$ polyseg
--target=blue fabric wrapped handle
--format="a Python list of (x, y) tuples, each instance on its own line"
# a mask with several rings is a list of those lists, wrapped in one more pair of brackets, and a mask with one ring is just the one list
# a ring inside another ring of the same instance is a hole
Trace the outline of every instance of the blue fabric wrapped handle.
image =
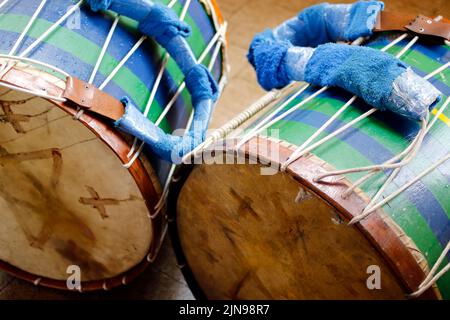
[(179, 19), (173, 11), (167, 7), (156, 3), (148, 15), (139, 25), (139, 30), (144, 34), (155, 38), (158, 43), (164, 47), (175, 37), (179, 35), (186, 38), (190, 35), (191, 29), (189, 25), (179, 20)]
[(292, 81), (306, 81), (314, 85), (340, 87), (356, 95), (372, 106), (382, 110), (388, 110), (414, 120), (421, 120), (427, 115), (429, 110), (440, 100), (440, 92), (427, 81), (417, 75), (404, 63), (390, 55), (374, 49), (347, 45), (330, 43), (343, 40), (348, 41), (372, 35), (377, 16), (384, 7), (384, 3), (377, 1), (363, 1), (352, 4), (332, 5), (326, 3), (307, 8), (296, 17), (271, 30), (267, 30), (255, 36), (249, 50), (248, 59), (255, 69), (259, 83), (266, 90), (284, 87)]
[(266, 30), (265, 32), (256, 36), (253, 41), (248, 56), (249, 61), (257, 71), (258, 81), (263, 88), (268, 91), (274, 88), (282, 88), (289, 84), (293, 80), (291, 80), (287, 71), (286, 65), (284, 62), (288, 49), (294, 46), (288, 41), (284, 40), (276, 41), (270, 30)]
[(167, 134), (144, 116), (129, 98), (125, 97), (121, 100), (125, 107), (125, 114), (115, 124), (117, 128), (134, 136), (145, 142), (159, 157), (170, 162), (180, 162), (182, 157), (191, 151), (204, 140), (214, 105), (218, 97), (219, 90), (216, 82), (208, 70), (202, 65), (198, 64), (193, 52), (185, 38), (189, 36), (191, 32), (190, 26), (180, 20), (170, 8), (154, 3), (149, 0), (86, 0), (93, 11), (106, 10), (112, 10), (122, 15), (135, 19), (139, 22), (139, 29), (142, 33), (155, 39), (170, 55), (176, 62), (185, 76), (186, 86), (191, 95), (194, 109), (193, 124), (191, 129), (183, 136), (176, 136)]
[(108, 10), (113, 0), (86, 0), (86, 2), (90, 7), (92, 11), (96, 12), (100, 11), (104, 11)]

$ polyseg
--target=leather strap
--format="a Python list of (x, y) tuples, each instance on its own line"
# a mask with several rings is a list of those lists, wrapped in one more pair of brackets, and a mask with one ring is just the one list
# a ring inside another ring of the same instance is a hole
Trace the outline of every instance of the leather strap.
[(395, 31), (407, 31), (405, 26), (415, 19), (415, 16), (411, 16), (405, 15), (395, 12), (381, 11), (378, 17), (377, 21), (375, 25), (374, 32)]
[(450, 23), (440, 21), (436, 22), (431, 18), (422, 15), (414, 16), (403, 15), (395, 12), (382, 11), (379, 15), (373, 32), (396, 31), (413, 32), (413, 33), (441, 38), (445, 40), (450, 40)]
[(450, 40), (450, 24), (443, 22), (438, 22), (428, 17), (419, 14), (413, 22), (406, 26), (406, 29), (421, 35), (428, 35)]
[(72, 104), (83, 109), (96, 113), (116, 121), (122, 117), (125, 111), (122, 103), (108, 94), (100, 90), (93, 85), (91, 85), (75, 77), (67, 77), (66, 87), (63, 96), (66, 99)]

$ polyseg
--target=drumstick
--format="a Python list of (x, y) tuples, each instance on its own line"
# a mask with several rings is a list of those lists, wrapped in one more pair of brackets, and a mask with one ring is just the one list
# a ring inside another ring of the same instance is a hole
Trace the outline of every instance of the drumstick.
[[(292, 84), (280, 90), (274, 89), (267, 93), (255, 102), (247, 109), (228, 122), (223, 126), (215, 131), (202, 143), (184, 157), (182, 162), (187, 163), (188, 159), (193, 156), (195, 157), (199, 156), (199, 152), (206, 149), (211, 145), (224, 137), (251, 118), (256, 114), (264, 109), (281, 96), (293, 86)], [(306, 89), (308, 85), (305, 85), (297, 92), (283, 103), (279, 108), (284, 108)]]
[[(281, 170), (285, 170), (290, 164), (297, 160), (305, 154), (306, 154), (305, 150), (307, 146), (327, 128), (338, 117), (336, 114), (312, 135), (303, 145), (296, 149), (292, 155), (285, 162), (281, 167)], [(418, 41), (419, 37), (415, 36), (396, 56), (396, 58), (400, 58)], [(406, 33), (401, 36), (380, 50), (383, 52), (387, 51), (389, 49), (395, 44), (399, 42), (403, 38), (407, 36)], [(449, 63), (439, 68), (427, 76), (424, 80), (429, 80), (429, 79), (443, 70), (445, 70)], [(358, 97), (354, 96), (336, 113), (339, 115), (347, 109), (351, 105), (350, 101)], [(316, 180), (319, 180), (329, 176), (339, 175), (340, 170), (335, 172), (333, 172), (319, 176)], [(346, 170), (346, 173), (351, 173), (365, 171), (369, 171), (367, 170), (360, 170), (363, 168), (355, 168), (353, 169)], [(384, 166), (389, 164), (385, 164), (373, 167), (375, 168), (368, 169), (370, 170), (382, 170)], [(400, 163), (399, 165), (404, 166), (412, 160), (412, 157), (409, 161)], [(435, 21), (439, 21), (443, 18), (440, 16), (435, 18)], [(409, 147), (406, 149), (409, 150), (406, 155), (410, 152), (415, 151)], [(420, 148), (422, 142), (420, 141), (418, 145), (414, 146), (417, 148)], [(318, 141), (324, 143), (330, 139), (324, 140)], [(392, 159), (388, 161), (392, 161), (393, 159), (397, 160), (398, 156), (397, 156)], [(317, 143), (316, 147), (321, 145), (321, 143)], [(373, 108), (372, 110), (378, 110)], [(426, 130), (424, 127), (422, 130)], [(362, 183), (366, 180), (364, 180), (360, 183)], [(360, 119), (363, 120), (364, 118)]]

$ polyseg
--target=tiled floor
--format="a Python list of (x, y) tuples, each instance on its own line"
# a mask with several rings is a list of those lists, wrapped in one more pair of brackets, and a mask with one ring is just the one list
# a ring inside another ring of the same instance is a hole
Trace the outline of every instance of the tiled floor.
[[(229, 23), (229, 31), (228, 35), (230, 64), (232, 66), (229, 85), (226, 89), (212, 120), (212, 128), (219, 127), (262, 95), (263, 91), (257, 85), (254, 73), (246, 60), (245, 56), (250, 42), (254, 34), (263, 30), (267, 27), (272, 27), (293, 16), (303, 8), (322, 1), (309, 0), (218, 0), (220, 6), (226, 19)], [(175, 259), (167, 240), (155, 264), (133, 283), (127, 287), (112, 291), (93, 294), (73, 294), (35, 287), (0, 272), (0, 299), (115, 299), (119, 298), (154, 299), (192, 299), (193, 297), (176, 265)], [(385, 0), (386, 6), (388, 10), (401, 10), (407, 13), (415, 14), (419, 12), (431, 16), (442, 15), (450, 18), (450, 0)], [(354, 1), (342, 0), (336, 1), (328, 0), (328, 2), (352, 2)]]

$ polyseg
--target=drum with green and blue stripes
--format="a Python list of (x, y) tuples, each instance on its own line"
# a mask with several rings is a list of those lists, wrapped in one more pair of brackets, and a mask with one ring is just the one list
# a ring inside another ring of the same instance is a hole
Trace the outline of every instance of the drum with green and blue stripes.
[[(83, 7), (70, 17), (38, 46), (28, 57), (53, 65), (87, 82), (97, 61), (113, 22), (115, 16), (109, 13), (95, 14)], [(118, 99), (128, 95), (141, 110), (145, 110), (154, 83), (158, 75), (165, 51), (152, 40), (146, 40), (130, 58), (103, 91)], [(189, 1), (189, 6), (185, 20), (192, 28), (192, 35), (187, 39), (196, 57), (200, 57), (219, 30), (218, 14), (210, 1), (208, 9), (200, 0)], [(41, 1), (33, 0), (29, 1), (11, 1), (2, 8), (0, 14), (0, 53), (8, 54), (17, 39), (32, 17)], [(141, 37), (135, 21), (122, 17), (113, 36), (94, 82), (96, 86), (100, 85), (134, 46)], [(79, 1), (68, 0), (50, 0), (44, 7), (16, 53), (18, 56), (24, 50), (74, 5)], [(149, 120), (156, 121), (176, 92), (184, 77), (174, 60), (170, 59), (148, 115)], [(160, 126), (167, 132), (185, 128), (192, 109), (191, 99), (186, 89), (181, 94)], [(223, 58), (221, 52), (212, 70), (215, 80), (220, 81), (223, 71)], [(154, 158), (154, 166), (163, 182), (170, 165)], [(172, 1), (162, 0), (163, 4), (174, 3), (173, 10), (180, 16), (187, 0)], [(206, 58), (201, 62), (208, 66), (212, 57), (215, 45), (206, 52)]]
[[(72, 104), (60, 102), (69, 76), (89, 82), (94, 74), (93, 84), (118, 100), (126, 96), (143, 111), (149, 107), (148, 118), (168, 133), (187, 127), (192, 111), (191, 97), (183, 85), (184, 77), (177, 65), (156, 42), (140, 33), (136, 22), (109, 12), (93, 13), (82, 1), (62, 0), (13, 0), (0, 2), (0, 45), (2, 74), (0, 81), (0, 218), (0, 269), (35, 284), (59, 289), (85, 291), (106, 290), (129, 283), (155, 260), (163, 242), (167, 227), (162, 186), (170, 173), (171, 165), (153, 155), (150, 148), (141, 150), (139, 140), (133, 148), (133, 138), (115, 129), (111, 121), (88, 111), (79, 115)], [(208, 67), (217, 82), (221, 81), (224, 71), (224, 25), (214, 0), (162, 0), (163, 4), (168, 5), (192, 27), (192, 33), (187, 40), (199, 62)], [(79, 269), (78, 286), (68, 286), (67, 278), (72, 266)], [(15, 79), (7, 78), (16, 73)]]
[[(180, 171), (178, 181), (173, 183), (169, 203), (173, 220), (171, 234), (180, 264), (195, 294), (200, 298), (225, 299), (403, 299), (417, 290), (443, 252), (450, 239), (450, 160), (444, 163), (368, 217), (355, 225), (348, 225), (349, 221), (362, 213), (392, 171), (380, 171), (349, 196), (344, 196), (349, 187), (368, 172), (362, 172), (315, 181), (316, 176), (327, 172), (382, 164), (404, 151), (418, 134), (422, 124), (385, 112), (377, 112), (292, 163), (283, 171), (278, 170), (284, 162), (352, 98), (351, 94), (332, 87), (299, 107), (300, 103), (321, 88), (310, 86), (293, 100), (304, 83), (283, 91), (283, 97), (266, 108), (264, 114), (246, 121), (244, 132), (239, 128), (214, 147), (231, 151), (225, 156), (211, 160), (209, 148), (202, 154), (205, 163)], [(450, 109), (446, 108), (426, 137), (416, 157), (400, 171), (397, 177), (385, 190), (379, 201), (395, 192), (446, 156), (450, 150)], [(419, 74), (424, 76), (438, 69), (450, 60), (450, 50), (443, 42), (420, 39), (402, 58)], [(371, 107), (358, 100), (339, 116), (314, 142), (324, 137), (368, 111)], [(432, 111), (431, 120), (450, 94), (450, 70), (444, 69), (430, 80), (442, 93), (442, 100)], [(420, 297), (450, 299), (450, 274), (444, 274), (435, 286)], [(400, 35), (390, 33), (378, 35), (364, 44), (380, 50)], [(395, 55), (412, 40), (408, 37), (388, 50)], [(278, 122), (273, 121), (289, 110), (294, 111)], [(439, 270), (450, 261), (447, 255)], [(268, 128), (255, 133), (255, 128), (264, 128)]]
[[(447, 161), (382, 208), (391, 217), (412, 240), (427, 260), (429, 266), (432, 267), (450, 240), (450, 161)], [(419, 124), (387, 112), (377, 112), (311, 152), (338, 170), (381, 164), (403, 151), (417, 134), (420, 128)], [(347, 94), (337, 89), (330, 89), (268, 129), (279, 129), (279, 138), (292, 144), (300, 146), (351, 98), (351, 94)], [(400, 171), (399, 175), (385, 191), (383, 196), (388, 196), (444, 157), (450, 152), (450, 108), (447, 108), (426, 137), (417, 157), (408, 165)], [(450, 48), (446, 45), (420, 40), (401, 58), (420, 75), (424, 76), (436, 70), (450, 60)], [(358, 100), (335, 121), (318, 139), (326, 136), (370, 109), (366, 104)], [(450, 94), (450, 69), (445, 69), (429, 81), (443, 93), (442, 100), (432, 112), (431, 119)], [(376, 175), (360, 187), (370, 197), (374, 196), (386, 179), (390, 170)], [(399, 34), (390, 34), (377, 37), (369, 42), (368, 46), (380, 49), (396, 38)], [(446, 273), (437, 284), (444, 298), (450, 299), (450, 274)], [(309, 88), (289, 104), (280, 114), (315, 92), (319, 88)], [(388, 52), (395, 55), (412, 39), (408, 38), (393, 47)], [(355, 182), (368, 172), (348, 174), (347, 178)], [(449, 262), (449, 255), (442, 266)]]

